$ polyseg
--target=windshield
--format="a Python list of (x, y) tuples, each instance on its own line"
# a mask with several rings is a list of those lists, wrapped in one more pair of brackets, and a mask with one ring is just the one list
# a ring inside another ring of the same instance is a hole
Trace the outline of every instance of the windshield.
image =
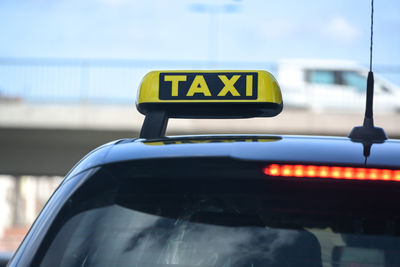
[(353, 87), (358, 91), (362, 93), (365, 92), (365, 88), (367, 83), (367, 81), (366, 77), (356, 72), (350, 71), (343, 71), (343, 81), (344, 85), (352, 86)]
[[(79, 214), (71, 218), (60, 230), (40, 266), (189, 266), (266, 266), (321, 266), (321, 248), (316, 236), (307, 231), (297, 230), (272, 229), (261, 225), (244, 227), (224, 226), (191, 222), (187, 221), (197, 216), (213, 216), (201, 214), (209, 212), (218, 214), (215, 216), (228, 216), (219, 205), (208, 203), (212, 199), (203, 198), (185, 202), (187, 209), (181, 211), (181, 215), (176, 219), (144, 213), (117, 205), (110, 205), (106, 207), (93, 209)], [(157, 206), (156, 201), (151, 204)], [(160, 209), (161, 215), (164, 210)]]
[[(127, 173), (127, 168), (102, 168), (79, 190), (68, 200), (42, 245), (34, 266), (158, 266), (205, 266), (234, 267), (281, 266), (398, 266), (400, 262), (400, 240), (379, 223), (376, 215), (374, 226), (368, 234), (363, 234), (360, 230), (363, 223), (354, 216), (343, 217), (337, 213), (337, 207), (327, 207), (322, 199), (319, 209), (310, 210), (305, 214), (298, 208), (293, 212), (290, 197), (293, 193), (287, 193), (270, 186), (256, 177), (249, 179), (249, 173), (236, 176), (228, 172), (226, 177), (199, 177), (195, 175), (175, 176), (166, 169), (164, 175), (154, 174), (152, 178), (144, 174), (150, 165), (142, 165), (142, 170)], [(305, 194), (302, 198), (309, 198), (309, 194)], [(288, 202), (283, 202), (279, 199), (285, 198)]]

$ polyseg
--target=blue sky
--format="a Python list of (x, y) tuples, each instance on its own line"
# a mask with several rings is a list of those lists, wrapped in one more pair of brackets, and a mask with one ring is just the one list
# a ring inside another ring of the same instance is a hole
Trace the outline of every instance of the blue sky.
[[(370, 0), (331, 0), (327, 1), (307, 0), (258, 1), (240, 0), (168, 0), (31, 0), (1, 0), (0, 5), (0, 57), (15, 58), (127, 59), (202, 62), (219, 62), (221, 67), (226, 62), (248, 62), (233, 68), (264, 68), (263, 62), (273, 62), (285, 58), (316, 58), (352, 60), (365, 65), (369, 62)], [(73, 97), (87, 91), (89, 95), (108, 97), (110, 88), (117, 88), (121, 98), (131, 94), (132, 87), (136, 87), (142, 77), (149, 69), (141, 66), (132, 74), (123, 69), (91, 72), (89, 89), (81, 88), (83, 84), (79, 67), (72, 70), (39, 68), (29, 72), (22, 66), (18, 70), (5, 66), (0, 73), (0, 90), (8, 94), (36, 98), (53, 96)], [(400, 86), (400, 0), (395, 0), (375, 1), (374, 42), (374, 64), (379, 65), (397, 66), (397, 73), (380, 73), (387, 78)], [(161, 68), (182, 68), (179, 64), (168, 66), (164, 64)], [(160, 67), (153, 64), (151, 69)], [(186, 64), (183, 68), (191, 68)]]
[[(3, 40), (0, 44), (0, 57), (112, 58), (190, 60), (247, 61), (274, 61), (281, 58), (341, 58), (354, 60), (363, 63), (368, 63), (370, 2), (366, 0), (296, 1), (292, 0), (276, 1), (264, 1), (228, 0), (212, 1), (192, 0), (184, 1), (88, 0), (84, 1), (74, 0), (56, 1), (50, 0), (22, 1), (2, 0), (0, 6), (0, 34)], [(375, 1), (375, 42), (374, 60), (378, 64), (398, 64), (400, 60), (400, 1), (396, 0)]]

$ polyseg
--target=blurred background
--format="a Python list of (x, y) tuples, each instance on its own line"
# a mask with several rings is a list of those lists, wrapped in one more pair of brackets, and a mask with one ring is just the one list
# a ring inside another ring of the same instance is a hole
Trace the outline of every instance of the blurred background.
[[(0, 182), (0, 251), (14, 251), (40, 210), (64, 176), (78, 160), (97, 146), (115, 139), (138, 136), (143, 119), (134, 106), (138, 86), (142, 77), (151, 70), (202, 69), (264, 69), (274, 74), (281, 86), (285, 110), (275, 118), (232, 121), (222, 120), (170, 120), (167, 134), (242, 133), (334, 135), (346, 136), (354, 126), (362, 123), (365, 98), (366, 75), (368, 70), (370, 37), (370, 2), (366, 0), (295, 1), (201, 0), (155, 0), (147, 1), (125, 0), (57, 0), (19, 1), (1, 0), (0, 8)], [(375, 121), (377, 126), (384, 127), (390, 138), (400, 138), (400, 2), (396, 0), (375, 2), (374, 41), (373, 59), (375, 74)]]

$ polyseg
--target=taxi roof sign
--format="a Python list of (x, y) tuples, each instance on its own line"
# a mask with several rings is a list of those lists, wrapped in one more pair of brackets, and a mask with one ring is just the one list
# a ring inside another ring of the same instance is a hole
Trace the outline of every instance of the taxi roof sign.
[[(261, 117), (270, 117), (278, 115), (282, 111), (283, 105), (281, 92), (278, 84), (274, 77), (267, 71), (253, 70), (249, 71), (235, 70), (229, 71), (225, 70), (201, 71), (152, 71), (144, 77), (139, 88), (137, 100), (137, 108), (142, 114), (146, 115), (146, 119), (141, 132), (141, 137), (159, 137), (165, 134), (165, 129), (168, 118), (238, 118)], [(155, 132), (154, 127), (160, 123), (164, 125)], [(150, 127), (153, 134), (143, 134), (148, 130), (144, 129)], [(147, 117), (152, 117), (150, 122), (146, 124)]]

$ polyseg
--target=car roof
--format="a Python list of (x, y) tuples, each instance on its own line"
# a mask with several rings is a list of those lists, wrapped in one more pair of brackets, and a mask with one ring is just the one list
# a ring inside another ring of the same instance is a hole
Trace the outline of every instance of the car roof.
[(369, 157), (366, 160), (363, 154), (364, 148), (362, 143), (352, 142), (349, 138), (343, 137), (292, 136), (280, 135), (203, 135), (201, 136), (178, 136), (147, 140), (143, 139), (125, 139), (112, 142), (95, 150), (83, 159), (72, 171), (70, 176), (89, 168), (106, 164), (136, 160), (150, 160), (167, 158), (210, 157), (231, 158), (241, 160), (289, 163), (324, 164), (331, 164), (349, 166), (400, 168), (400, 140), (388, 140), (382, 143), (372, 145)]

